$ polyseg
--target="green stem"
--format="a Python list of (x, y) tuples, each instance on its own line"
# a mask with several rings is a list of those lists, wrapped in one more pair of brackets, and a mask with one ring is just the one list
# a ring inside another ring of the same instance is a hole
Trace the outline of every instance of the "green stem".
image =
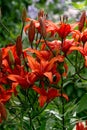
[(48, 105), (47, 103), (38, 113), (33, 116), (32, 115), (32, 119), (36, 118), (38, 116), (45, 110)]
[(22, 26), (21, 33), (21, 38), (23, 34), (23, 30), (25, 22), (24, 21)]
[[(28, 93), (26, 94), (29, 102), (31, 106), (33, 111), (35, 111), (33, 104), (34, 103), (31, 103)], [(38, 124), (41, 125), (39, 118), (37, 117)], [(31, 121), (33, 119), (31, 116)], [(27, 92), (28, 92), (28, 91), (27, 90)]]
[(78, 55), (78, 51), (76, 51), (76, 55), (75, 64), (75, 69), (77, 73), (77, 63)]
[(62, 126), (63, 130), (65, 130), (65, 124), (64, 121), (65, 123), (64, 114), (64, 100), (62, 94), (63, 96), (63, 77), (61, 75), (61, 92), (62, 104)]
[(32, 130), (35, 130), (34, 126), (32, 122), (32, 119), (30, 114), (29, 112), (30, 124), (30, 128), (31, 126)]
[[(84, 80), (87, 80), (87, 78), (82, 77), (80, 74), (79, 74), (84, 67), (84, 65), (78, 70), (76, 69), (76, 72), (70, 77), (74, 77), (76, 75), (80, 76), (78, 77)], [(75, 66), (67, 56), (66, 57), (66, 58), (71, 64), (75, 69), (76, 67), (78, 65)]]
[(37, 49), (39, 45), (42, 38), (42, 36), (40, 36), (38, 44), (36, 44), (36, 49)]
[(50, 47), (51, 46), (48, 46), (47, 42), (44, 37), (44, 41), (46, 45), (52, 53), (54, 57), (55, 55), (55, 54)]

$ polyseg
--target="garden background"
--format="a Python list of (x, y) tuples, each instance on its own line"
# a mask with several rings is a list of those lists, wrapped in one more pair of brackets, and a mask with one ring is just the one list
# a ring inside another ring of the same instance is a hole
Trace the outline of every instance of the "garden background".
[[(21, 92), (20, 93), (17, 98), (13, 95), (12, 99), (6, 104), (7, 115), (8, 115), (7, 119), (0, 124), (0, 129), (3, 130), (72, 130), (75, 126), (77, 122), (84, 121), (87, 119), (87, 70), (85, 67), (81, 72), (82, 77), (85, 77), (82, 79), (79, 75), (75, 75), (75, 77), (65, 79), (63, 87), (64, 87), (64, 92), (68, 95), (69, 99), (69, 102), (65, 103), (64, 110), (65, 108), (65, 124), (66, 128), (62, 128), (61, 123), (61, 114), (60, 116), (61, 110), (61, 100), (57, 98), (56, 98), (51, 102), (47, 105), (45, 105), (42, 109), (38, 108), (36, 103), (34, 105), (30, 103), (34, 101), (31, 100), (29, 105), (27, 105), (27, 102), (24, 96), (27, 93), (25, 91), (17, 89)], [(48, 18), (49, 19), (56, 23), (60, 21), (60, 16), (64, 16), (68, 18), (68, 23), (72, 23), (77, 22), (79, 21), (83, 10), (87, 11), (87, 0), (36, 0), (0, 0), (0, 48), (6, 47), (10, 44), (14, 44), (17, 37), (21, 34), (22, 26), (23, 26), (22, 19), (22, 15), (24, 8), (26, 8), (27, 16), (33, 19), (37, 19), (38, 13), (42, 8), (46, 13)], [(70, 55), (67, 60), (69, 68), (68, 71), (69, 76), (74, 73), (74, 68), (72, 65), (72, 59), (74, 59), (73, 62), (75, 62), (74, 55)], [(23, 42), (23, 48), (25, 48), (29, 47), (28, 43), (28, 39), (26, 38), (26, 34), (23, 32), (22, 36), (24, 41)], [(80, 54), (78, 54), (78, 57), (77, 66), (80, 66), (82, 58)], [(29, 118), (27, 117), (27, 113), (30, 114), (30, 112), (34, 114), (31, 114), (32, 118), (33, 117), (32, 121), (28, 122)], [(30, 107), (30, 104), (32, 105), (32, 110), (28, 109), (26, 109), (27, 106)], [(39, 113), (37, 113), (37, 110), (34, 112), (33, 107), (37, 107), (36, 109), (38, 109)], [(33, 93), (31, 90), (30, 94), (33, 99), (32, 95)], [(20, 107), (21, 105), (19, 104), (22, 104), (22, 108)]]

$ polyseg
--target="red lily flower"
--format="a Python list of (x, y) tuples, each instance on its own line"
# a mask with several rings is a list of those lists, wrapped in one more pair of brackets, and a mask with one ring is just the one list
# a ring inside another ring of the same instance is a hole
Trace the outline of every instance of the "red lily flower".
[(84, 130), (84, 126), (82, 122), (80, 122), (76, 124), (76, 130)]
[(47, 40), (48, 47), (49, 45), (52, 50), (56, 50), (60, 52), (61, 46), (61, 41), (55, 40), (51, 41), (52, 42), (48, 41)]
[(85, 65), (87, 68), (87, 41), (84, 45), (84, 47), (82, 46), (77, 46), (79, 47), (75, 46), (70, 48), (70, 50), (77, 50), (82, 54), (85, 59)]
[(82, 35), (81, 39), (84, 44), (87, 40), (87, 28), (82, 34)]
[(27, 54), (28, 52), (35, 53), (37, 57), (38, 58), (44, 60), (49, 60), (51, 55), (50, 51), (46, 50), (38, 50), (30, 48), (26, 48), (28, 49), (24, 49), (23, 53), (24, 51), (24, 57), (27, 58), (25, 57), (29, 55)]
[(5, 73), (1, 72), (0, 73), (0, 83), (2, 84), (6, 84), (7, 82), (7, 75)]
[(76, 125), (76, 130), (87, 130), (87, 126), (85, 126), (82, 122), (78, 122)]
[(73, 40), (65, 40), (62, 45), (62, 50), (64, 53), (64, 55), (70, 54), (72, 51), (69, 49), (74, 45)]
[(12, 88), (8, 89), (9, 90), (4, 89), (4, 88), (1, 84), (0, 86), (0, 102), (5, 103), (10, 100), (12, 93), (14, 92)]
[(60, 37), (60, 38), (65, 39), (67, 37), (65, 36), (69, 36), (68, 35), (71, 31), (71, 26), (68, 24), (62, 23), (59, 28), (58, 31), (57, 31)]
[(64, 57), (60, 57), (60, 56), (52, 58), (50, 61), (47, 61), (40, 59), (39, 63), (36, 59), (35, 59), (32, 57), (28, 55), (27, 57), (29, 65), (29, 66), (34, 74), (39, 78), (45, 77), (44, 76), (48, 78), (51, 83), (52, 83), (53, 80), (52, 75), (52, 70), (54, 67), (54, 63), (58, 61), (61, 62), (65, 61), (64, 60)]
[[(10, 45), (12, 46), (8, 46), (4, 48), (2, 48), (2, 60), (4, 59), (8, 59), (7, 60), (9, 64), (14, 64), (14, 63), (16, 64), (20, 64), (20, 59), (17, 54), (16, 46), (14, 45)], [(11, 62), (12, 62), (13, 63), (11, 63)]]
[[(58, 26), (51, 21), (49, 20), (44, 19), (45, 29), (46, 27), (46, 31), (47, 35), (48, 33), (52, 34), (49, 36), (52, 36), (57, 32)], [(35, 28), (37, 29), (39, 33), (41, 33), (41, 29), (39, 19), (38, 21), (33, 19), (28, 18), (27, 17), (26, 22), (30, 21), (28, 22), (33, 21), (34, 25), (35, 23)], [(31, 24), (29, 24), (25, 26), (24, 29), (25, 32), (29, 29), (30, 25)]]
[(12, 95), (12, 93), (16, 94), (17, 93), (15, 85), (16, 86), (18, 85), (14, 83), (12, 87), (13, 88), (7, 89), (9, 90), (4, 89), (4, 88), (1, 84), (0, 87), (0, 122), (1, 124), (2, 120), (6, 120), (7, 116), (7, 112), (5, 107), (4, 104), (8, 101), (9, 101)]
[(27, 57), (28, 59), (29, 67), (30, 67), (32, 71), (38, 78), (43, 78), (41, 77), (45, 76), (50, 80), (48, 81), (52, 82), (52, 75), (51, 68), (54, 66), (51, 67), (48, 61), (41, 60), (40, 63), (33, 58), (34, 57), (29, 56)]
[(8, 79), (11, 79), (9, 80), (16, 82), (14, 83), (18, 83), (23, 89), (26, 89), (32, 86), (36, 80), (36, 78), (35, 74), (31, 73), (23, 72), (23, 73), (19, 75), (13, 74), (8, 75)]
[(68, 100), (68, 96), (64, 94), (61, 95), (59, 91), (57, 89), (53, 88), (48, 88), (47, 92), (44, 88), (45, 87), (40, 88), (36, 86), (33, 86), (33, 90), (37, 92), (39, 94), (40, 94), (38, 101), (39, 101), (40, 107), (43, 107), (46, 102), (48, 103), (55, 98), (61, 96), (65, 98), (67, 100)]

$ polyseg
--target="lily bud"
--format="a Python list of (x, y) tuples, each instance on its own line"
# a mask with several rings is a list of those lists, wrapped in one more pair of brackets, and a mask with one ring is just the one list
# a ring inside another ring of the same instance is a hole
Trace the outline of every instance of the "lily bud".
[[(33, 42), (35, 35), (35, 25), (33, 21), (34, 20), (32, 20), (29, 27), (28, 34), (28, 38), (31, 44)], [(32, 48), (32, 45), (31, 46)]]
[(3, 103), (0, 102), (0, 111), (1, 119), (4, 120), (2, 119), (6, 120), (7, 116), (7, 112), (5, 107)]
[(38, 20), (40, 17), (44, 17), (44, 10), (40, 10), (38, 14)]
[(46, 28), (44, 20), (41, 16), (39, 19), (41, 31), (41, 34), (45, 39), (46, 35)]
[(27, 15), (25, 7), (22, 12), (22, 21), (25, 22)]
[(0, 49), (0, 67), (1, 69), (2, 61), (2, 49)]
[(18, 56), (20, 57), (22, 53), (22, 40), (21, 36), (18, 36), (16, 42), (16, 51)]
[(78, 28), (80, 32), (81, 32), (84, 26), (84, 25), (86, 18), (86, 13), (85, 10), (82, 14), (82, 15), (79, 22)]
[(11, 50), (8, 51), (9, 59), (9, 60), (12, 66), (15, 62), (15, 60), (13, 54)]

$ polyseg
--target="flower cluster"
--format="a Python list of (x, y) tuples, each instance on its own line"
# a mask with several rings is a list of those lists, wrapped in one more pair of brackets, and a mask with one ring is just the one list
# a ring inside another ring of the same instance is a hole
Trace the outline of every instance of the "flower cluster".
[[(7, 115), (7, 113), (4, 105), (11, 99), (13, 92), (16, 97), (18, 94), (17, 87), (20, 86), (20, 90), (21, 89), (29, 91), (31, 90), (38, 94), (37, 95), (37, 96), (40, 107), (42, 107), (46, 104), (47, 104), (54, 99), (54, 98), (59, 97), (63, 99), (69, 100), (68, 95), (65, 94), (63, 90), (63, 79), (66, 79), (68, 76), (68, 65), (66, 61), (68, 60), (67, 56), (74, 52), (76, 50), (80, 52), (86, 62), (82, 64), (84, 65), (82, 66), (87, 67), (87, 38), (86, 19), (86, 15), (84, 11), (79, 22), (78, 23), (70, 24), (67, 23), (67, 17), (65, 17), (65, 16), (61, 18), (59, 23), (55, 23), (47, 19), (47, 17), (43, 10), (41, 10), (38, 14), (38, 19), (36, 20), (30, 18), (26, 18), (23, 14), (23, 22), (27, 24), (24, 27), (24, 31), (28, 38), (29, 42), (29, 47), (24, 49), (23, 48), (23, 43), (22, 34), (17, 37), (15, 45), (11, 43), (11, 44), (7, 46), (0, 49), (0, 120), (6, 119)], [(77, 72), (79, 72), (81, 68), (77, 71), (77, 68), (75, 68)], [(78, 28), (77, 30), (74, 28)], [(78, 66), (73, 66), (76, 67)]]

